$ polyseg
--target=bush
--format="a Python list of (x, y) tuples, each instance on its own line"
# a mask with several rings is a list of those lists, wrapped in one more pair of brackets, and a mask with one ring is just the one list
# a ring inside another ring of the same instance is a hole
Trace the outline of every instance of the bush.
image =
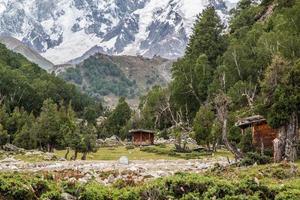
[(0, 197), (3, 197), (3, 199), (10, 199), (27, 200), (31, 200), (36, 199), (35, 196), (34, 191), (32, 190), (27, 182), (22, 181), (21, 177), (17, 176), (18, 177), (8, 176), (4, 176), (0, 178)]
[(240, 163), (241, 166), (247, 166), (255, 164), (255, 163), (260, 164), (266, 164), (271, 162), (271, 158), (267, 156), (258, 154), (259, 153), (252, 152), (248, 152), (250, 153), (247, 153), (245, 157), (244, 157)]
[(295, 189), (293, 190), (284, 191), (280, 193), (276, 196), (275, 200), (293, 200), (300, 199), (300, 190)]
[(128, 145), (125, 147), (127, 150), (134, 149), (135, 149), (135, 146), (133, 145)]
[(80, 200), (104, 200), (111, 199), (110, 194), (110, 193), (107, 188), (107, 187), (101, 185), (96, 183), (90, 183), (86, 185), (85, 185), (80, 195)]
[(43, 200), (65, 200), (61, 197), (61, 193), (57, 191), (51, 191), (49, 192), (48, 192), (42, 195), (40, 199)]

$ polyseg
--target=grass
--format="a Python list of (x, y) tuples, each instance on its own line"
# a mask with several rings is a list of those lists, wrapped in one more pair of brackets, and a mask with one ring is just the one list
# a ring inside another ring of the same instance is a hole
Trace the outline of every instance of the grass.
[[(126, 156), (131, 160), (156, 160), (163, 159), (167, 160), (182, 159), (200, 159), (204, 157), (214, 157), (227, 156), (232, 157), (231, 153), (225, 150), (220, 150), (212, 155), (203, 155), (203, 153), (199, 153), (195, 152), (191, 153), (176, 153), (176, 155), (172, 155), (165, 153), (165, 154), (149, 152), (145, 151), (141, 151), (141, 148), (137, 147), (133, 149), (127, 149), (124, 147), (101, 147), (97, 152), (88, 154), (87, 159), (88, 160), (117, 160), (122, 156)], [(173, 152), (173, 146), (159, 147), (161, 146), (156, 146), (152, 148), (154, 148), (159, 150), (163, 150), (167, 152)], [(64, 156), (66, 152), (65, 150), (62, 150), (58, 151), (54, 151), (58, 158), (59, 157), (64, 157)], [(75, 153), (71, 151), (70, 150), (69, 157)], [(82, 154), (78, 154), (78, 159), (80, 159)], [(193, 156), (188, 156), (191, 155)]]
[[(187, 159), (192, 159), (211, 158), (224, 157), (228, 157), (232, 158), (232, 154), (226, 150), (223, 149), (219, 150), (215, 153), (208, 155), (203, 152), (181, 153), (174, 152), (174, 145), (160, 146), (156, 146), (146, 147), (155, 151), (147, 151), (141, 150), (142, 147), (136, 147), (133, 149), (127, 149), (123, 146), (117, 147), (105, 147), (99, 148), (97, 152), (87, 154), (87, 160), (118, 160), (122, 156), (127, 156), (131, 160), (158, 160), (162, 159), (164, 160)], [(13, 158), (32, 163), (44, 161), (43, 155), (32, 155), (18, 154), (13, 156)], [(56, 150), (54, 153), (57, 158), (64, 158), (66, 150)], [(70, 151), (68, 156), (69, 158), (74, 155), (74, 151)], [(81, 159), (82, 154), (79, 153), (77, 159)], [(0, 157), (4, 158), (4, 155), (0, 155)]]

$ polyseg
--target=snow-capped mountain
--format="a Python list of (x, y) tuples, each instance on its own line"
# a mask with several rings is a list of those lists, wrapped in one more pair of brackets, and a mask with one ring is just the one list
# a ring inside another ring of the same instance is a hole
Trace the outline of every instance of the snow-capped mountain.
[(62, 64), (81, 56), (90, 49), (97, 49), (102, 53), (113, 54), (142, 55), (151, 57), (155, 55), (159, 55), (166, 58), (176, 58), (182, 55), (186, 46), (196, 15), (201, 12), (204, 8), (210, 4), (214, 5), (224, 22), (228, 16), (228, 9), (235, 5), (237, 0), (229, 0), (225, 1), (221, 0), (0, 0), (0, 34), (9, 35), (14, 37), (38, 51), (46, 58), (55, 64)]

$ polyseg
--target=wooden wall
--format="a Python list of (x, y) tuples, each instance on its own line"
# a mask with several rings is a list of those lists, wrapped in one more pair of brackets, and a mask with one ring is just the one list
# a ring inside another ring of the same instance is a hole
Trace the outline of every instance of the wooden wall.
[(261, 139), (263, 143), (265, 148), (269, 148), (273, 149), (273, 140), (277, 137), (277, 133), (276, 130), (272, 129), (269, 125), (265, 123), (266, 124), (253, 125), (252, 128), (253, 139), (253, 143), (255, 147), (261, 147)]
[(154, 143), (154, 134), (152, 133), (136, 132), (137, 133), (133, 133), (133, 144), (136, 145), (153, 145)]

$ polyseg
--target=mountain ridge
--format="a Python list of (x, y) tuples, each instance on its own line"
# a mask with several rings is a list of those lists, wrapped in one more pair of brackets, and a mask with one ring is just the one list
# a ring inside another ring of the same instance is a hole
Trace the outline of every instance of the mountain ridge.
[(44, 57), (56, 64), (62, 64), (81, 56), (90, 49), (96, 45), (102, 47), (105, 54), (120, 55), (142, 55), (148, 57), (152, 57), (155, 55), (171, 59), (180, 57), (184, 52), (196, 15), (209, 5), (212, 5), (216, 7), (221, 18), (226, 22), (228, 15), (228, 11), (236, 2), (236, 0), (196, 0), (119, 0), (115, 1), (111, 0), (73, 0), (69, 1), (59, 0), (38, 1), (32, 0), (23, 1), (21, 0), (0, 0), (0, 16), (2, 19), (0, 23), (0, 28), (1, 32), (15, 37), (36, 50)]
[(144, 94), (155, 85), (166, 86), (171, 80), (171, 68), (173, 61), (159, 57), (148, 58), (140, 56), (131, 56), (119, 55), (121, 56), (108, 55), (100, 53), (97, 53), (90, 56), (86, 59), (76, 64), (75, 63), (55, 66), (53, 72), (65, 80), (71, 82), (79, 87), (83, 91), (89, 95), (103, 100), (106, 105), (113, 107), (116, 105), (120, 96), (124, 96), (128, 98), (128, 103), (133, 107), (137, 107), (138, 105), (139, 96)]
[(42, 56), (37, 52), (33, 49), (27, 46), (20, 41), (15, 38), (8, 36), (0, 36), (0, 43), (4, 44), (6, 47), (14, 52), (22, 54), (24, 56), (30, 61), (38, 65), (42, 68), (48, 71), (50, 71), (54, 66), (54, 64)]

